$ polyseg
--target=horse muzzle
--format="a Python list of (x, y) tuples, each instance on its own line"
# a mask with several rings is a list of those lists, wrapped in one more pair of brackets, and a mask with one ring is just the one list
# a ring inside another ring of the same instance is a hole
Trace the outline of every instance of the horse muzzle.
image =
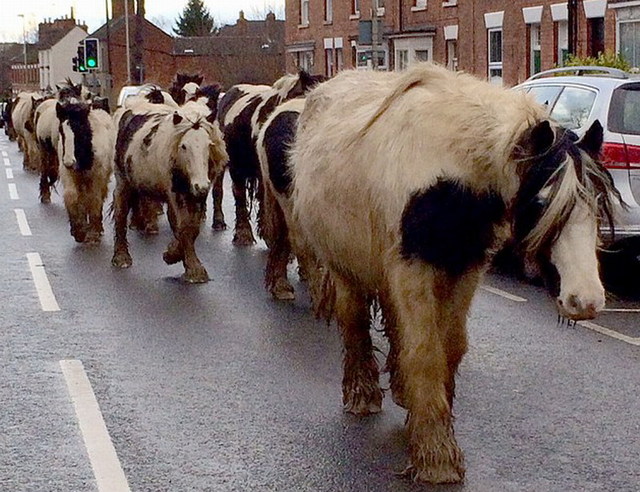
[(601, 298), (598, 296), (586, 298), (581, 298), (577, 295), (573, 294), (564, 298), (560, 295), (556, 300), (557, 308), (560, 315), (566, 318), (577, 321), (594, 319), (604, 307), (605, 303), (604, 293)]

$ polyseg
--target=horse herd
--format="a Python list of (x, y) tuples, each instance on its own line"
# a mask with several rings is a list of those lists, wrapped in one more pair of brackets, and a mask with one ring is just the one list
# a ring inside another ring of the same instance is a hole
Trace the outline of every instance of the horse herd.
[(303, 72), (282, 77), (272, 86), (236, 85), (220, 97), (219, 86), (202, 87), (202, 77), (178, 75), (168, 93), (156, 88), (129, 100), (111, 116), (79, 87), (67, 83), (53, 99), (42, 101), (38, 94), (21, 94), (13, 104), (12, 119), (24, 154), (25, 166), (40, 170), (40, 201), (50, 202), (50, 189), (60, 176), (73, 237), (77, 241), (96, 242), (102, 233), (102, 210), (110, 177), (115, 169), (115, 187), (112, 205), (115, 234), (113, 265), (124, 269), (132, 264), (126, 241), (127, 228), (154, 231), (163, 202), (174, 236), (163, 256), (166, 263), (184, 262), (186, 282), (207, 282), (208, 273), (195, 254), (194, 243), (204, 220), (208, 192), (213, 190), (213, 230), (226, 228), (221, 208), (222, 176), (229, 169), (235, 203), (234, 245), (247, 246), (255, 241), (250, 220), (251, 203), (258, 203), (257, 231), (269, 248), (265, 277), (266, 288), (276, 300), (294, 299), (294, 289), (287, 277), (287, 264), (296, 257), (301, 279), (306, 281), (316, 315), (336, 320), (344, 341), (343, 400), (346, 411), (360, 416), (380, 412), (383, 397), (370, 329), (373, 313), (379, 311), (390, 347), (386, 363), (393, 401), (407, 410), (410, 461), (403, 474), (421, 482), (442, 483), (463, 481), (465, 471), (463, 455), (454, 438), (452, 409), (457, 369), (467, 349), (466, 320), (473, 294), (492, 255), (509, 242), (546, 277), (560, 315), (575, 320), (594, 318), (604, 307), (605, 295), (598, 271), (597, 251), (599, 222), (611, 220), (612, 203), (620, 198), (599, 158), (603, 130), (597, 121), (582, 138), (558, 126), (530, 97), (430, 63), (419, 63), (402, 72), (344, 71), (328, 81)]

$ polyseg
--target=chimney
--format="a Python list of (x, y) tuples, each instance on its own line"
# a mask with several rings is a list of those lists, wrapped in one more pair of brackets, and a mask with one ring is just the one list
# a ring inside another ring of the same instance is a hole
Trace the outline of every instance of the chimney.
[(236, 26), (237, 35), (242, 36), (246, 36), (247, 34), (248, 27), (247, 26), (248, 22), (245, 18), (244, 11), (240, 9), (239, 16)]
[[(125, 0), (112, 0), (112, 19), (116, 19), (122, 16), (124, 16), (125, 12)], [(132, 16), (135, 14), (134, 6), (135, 0), (127, 0), (128, 4), (127, 6), (129, 15)]]

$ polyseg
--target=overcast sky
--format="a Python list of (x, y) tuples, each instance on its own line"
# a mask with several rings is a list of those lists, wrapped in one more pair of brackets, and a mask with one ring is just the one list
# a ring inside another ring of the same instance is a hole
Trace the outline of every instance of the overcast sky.
[[(83, 21), (87, 24), (90, 33), (100, 27), (105, 21), (105, 0), (0, 0), (0, 42), (23, 42), (23, 18), (25, 31), (29, 32), (37, 29), (37, 24), (47, 18), (57, 18), (69, 15), (73, 6), (76, 19)], [(284, 0), (203, 0), (206, 6), (219, 24), (234, 24), (240, 10), (244, 10), (247, 19), (263, 18), (268, 11), (274, 11), (279, 18), (284, 18)], [(175, 21), (187, 4), (187, 0), (146, 0), (146, 17), (169, 32)], [(24, 17), (18, 17), (21, 13)]]

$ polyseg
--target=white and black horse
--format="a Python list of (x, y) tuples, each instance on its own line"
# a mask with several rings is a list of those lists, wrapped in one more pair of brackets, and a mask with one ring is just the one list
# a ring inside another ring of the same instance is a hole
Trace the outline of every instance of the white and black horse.
[(127, 219), (131, 206), (141, 197), (148, 197), (168, 203), (168, 217), (174, 237), (163, 256), (165, 263), (172, 264), (182, 261), (185, 268), (184, 280), (191, 283), (207, 282), (209, 278), (206, 270), (196, 255), (194, 244), (206, 212), (206, 200), (212, 181), (222, 172), (228, 159), (221, 133), (216, 122), (211, 123), (196, 112), (183, 109), (175, 111), (167, 106), (157, 104), (155, 110), (138, 113), (128, 109), (118, 115), (118, 131), (115, 160), (116, 168), (116, 188), (114, 192), (113, 211), (115, 226), (115, 237), (113, 265), (122, 268), (131, 267), (132, 261), (126, 237), (127, 229)]
[(552, 267), (558, 288), (553, 292), (560, 315), (576, 320), (592, 318), (605, 306), (605, 295), (597, 267), (598, 222), (610, 215), (611, 203), (617, 194), (609, 174), (598, 159), (603, 131), (597, 121), (581, 140), (549, 119), (546, 109), (524, 94), (499, 88), (471, 76), (426, 63), (416, 65), (401, 73), (345, 71), (310, 92), (300, 118), (285, 185), (291, 189), (292, 227), (328, 271), (335, 289), (326, 291), (344, 341), (343, 401), (347, 412), (363, 415), (380, 411), (383, 396), (370, 331), (372, 302), (380, 306), (391, 350), (387, 359), (394, 401), (407, 408), (410, 463), (405, 473), (417, 480), (437, 483), (462, 481), (465, 473), (463, 455), (454, 437), (452, 409), (456, 371), (467, 349), (466, 321), (471, 301), (493, 251), (514, 235), (526, 256)]
[(109, 182), (113, 172), (113, 160), (115, 140), (115, 132), (111, 116), (103, 109), (93, 109), (88, 102), (69, 102), (57, 101), (55, 108), (58, 123), (57, 151), (65, 206), (69, 218), (71, 234), (77, 242), (98, 242), (103, 234), (103, 206), (107, 195)]
[[(250, 222), (250, 215), (247, 203), (247, 193), (250, 201), (258, 194), (258, 202), (260, 198), (260, 169), (255, 146), (255, 142), (260, 127), (276, 107), (286, 100), (301, 96), (325, 78), (321, 76), (313, 76), (303, 71), (293, 75), (289, 74), (282, 77), (271, 86), (254, 86), (245, 84), (234, 86), (221, 98), (218, 111), (218, 116), (224, 135), (230, 160), (228, 165), (233, 187), (236, 215), (233, 243), (239, 246), (247, 246), (255, 242)], [(223, 225), (213, 223), (214, 229), (223, 227)]]

